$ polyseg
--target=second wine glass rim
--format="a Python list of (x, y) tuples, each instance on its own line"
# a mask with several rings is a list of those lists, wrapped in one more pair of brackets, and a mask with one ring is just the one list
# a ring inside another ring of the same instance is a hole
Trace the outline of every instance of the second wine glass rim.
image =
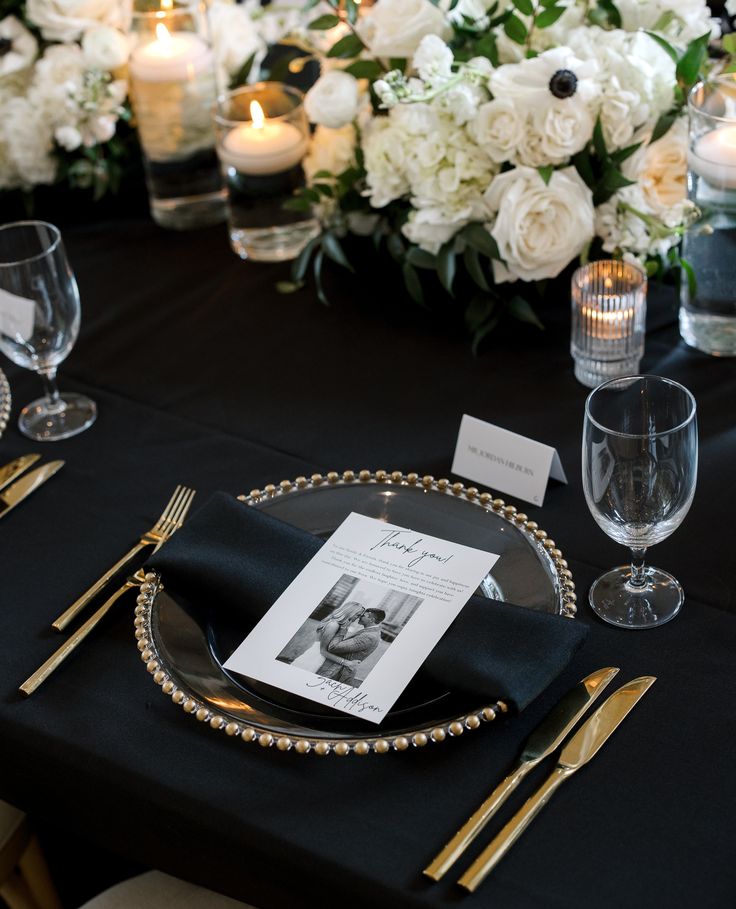
[(6, 224), (0, 226), (0, 232), (21, 227), (46, 227), (54, 236), (53, 241), (47, 248), (36, 254), (12, 261), (5, 262), (0, 260), (0, 269), (17, 266), (31, 262), (43, 257), (54, 251), (58, 245), (61, 239), (61, 232), (56, 226), (46, 221), (33, 219), (17, 221)]
[[(644, 436), (648, 438), (655, 438), (676, 432), (684, 428), (695, 418), (697, 407), (695, 397), (689, 389), (675, 380), (651, 374), (623, 376), (610, 379), (593, 389), (587, 397), (585, 404), (585, 415), (590, 422), (605, 433), (622, 438), (640, 438)], [(677, 425), (671, 428), (658, 431), (643, 433), (629, 433), (609, 428), (593, 417), (590, 411), (590, 403), (594, 395), (612, 385), (618, 383), (639, 380), (654, 380), (674, 386), (682, 391), (690, 400), (691, 408), (687, 418)]]

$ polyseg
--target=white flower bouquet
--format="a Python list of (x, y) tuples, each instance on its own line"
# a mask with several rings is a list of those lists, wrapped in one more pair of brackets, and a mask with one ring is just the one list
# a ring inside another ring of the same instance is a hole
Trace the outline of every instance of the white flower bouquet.
[[(573, 262), (606, 255), (638, 260), (652, 275), (681, 264), (677, 248), (683, 230), (698, 215), (686, 194), (687, 122), (683, 115), (688, 91), (709, 65), (708, 47), (721, 33), (704, 0), (438, 0), (380, 0), (364, 10), (353, 0), (327, 0), (332, 8), (309, 22), (306, 37), (320, 35), (310, 51), (322, 59), (322, 75), (306, 96), (306, 111), (316, 127), (306, 163), (307, 186), (292, 203), (296, 208), (319, 210), (325, 229), (296, 260), (290, 290), (304, 282), (311, 262), (319, 295), (324, 298), (320, 273), (325, 257), (350, 268), (341, 240), (348, 231), (370, 232), (400, 265), (409, 296), (422, 303), (437, 279), (446, 292), (466, 300), (465, 318), (477, 345), (506, 313), (531, 323), (539, 320), (518, 282), (540, 282), (556, 277)], [(726, 50), (735, 50), (727, 35)]]

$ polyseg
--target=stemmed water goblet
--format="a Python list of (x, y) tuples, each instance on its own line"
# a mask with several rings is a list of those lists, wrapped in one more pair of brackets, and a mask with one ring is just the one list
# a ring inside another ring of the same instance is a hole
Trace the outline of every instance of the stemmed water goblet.
[(668, 537), (678, 527), (689, 510), (695, 491), (698, 456), (696, 405), (693, 395), (681, 384), (658, 376), (634, 376), (611, 380), (597, 387), (586, 400), (582, 452), (584, 493), (593, 518), (608, 536), (632, 550), (631, 564), (610, 570), (595, 581), (589, 593), (590, 605), (599, 617), (614, 625), (632, 630), (662, 625), (676, 616), (684, 599), (683, 588), (671, 574), (645, 564), (646, 549)]
[(77, 338), (80, 322), (80, 302), (76, 281), (67, 259), (59, 230), (53, 225), (40, 221), (23, 221), (0, 226), (0, 303), (13, 317), (0, 322), (0, 350), (17, 365), (37, 371), (43, 383), (46, 395), (22, 408), (18, 424), (22, 434), (37, 441), (54, 441), (70, 437), (89, 427), (96, 419), (96, 404), (87, 397), (74, 393), (60, 394), (56, 384), (56, 369), (71, 350)]

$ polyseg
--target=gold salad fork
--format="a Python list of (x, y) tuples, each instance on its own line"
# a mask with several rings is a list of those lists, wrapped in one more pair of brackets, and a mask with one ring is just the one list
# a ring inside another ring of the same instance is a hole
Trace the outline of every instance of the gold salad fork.
[[(145, 577), (141, 568), (136, 574), (131, 577), (100, 606), (32, 675), (20, 686), (19, 691), (27, 696), (33, 693), (77, 647), (99, 623), (110, 610), (116, 601), (128, 590), (143, 583)], [(165, 525), (158, 529), (159, 538), (154, 550), (155, 553), (181, 526), (188, 512), (195, 494), (195, 490), (185, 489), (186, 494), (180, 497), (176, 506), (170, 513)]]
[(117, 572), (123, 568), (136, 554), (149, 545), (156, 545), (167, 538), (176, 527), (174, 520), (181, 505), (187, 501), (191, 502), (194, 492), (186, 487), (178, 485), (161, 515), (153, 526), (141, 536), (140, 541), (110, 568), (62, 614), (52, 624), (52, 629), (59, 631), (64, 630), (70, 623), (84, 608), (105, 586)]

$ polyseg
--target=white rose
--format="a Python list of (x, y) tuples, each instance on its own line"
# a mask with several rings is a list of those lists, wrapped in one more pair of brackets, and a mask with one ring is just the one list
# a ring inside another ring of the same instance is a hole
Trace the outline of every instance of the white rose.
[(446, 43), (435, 35), (426, 35), (421, 41), (413, 57), (413, 66), (421, 79), (431, 85), (440, 85), (449, 80), (452, 74), (453, 53)]
[(82, 39), (82, 47), (86, 64), (89, 68), (104, 71), (111, 71), (119, 68), (127, 62), (130, 50), (127, 36), (117, 29), (107, 25), (97, 25), (90, 28), (86, 31)]
[(468, 125), (468, 131), (477, 144), (485, 151), (494, 162), (501, 163), (511, 159), (524, 134), (525, 124), (512, 101), (504, 98), (497, 98), (480, 106), (475, 117)]
[(443, 245), (458, 231), (467, 223), (463, 221), (449, 223), (442, 220), (442, 214), (432, 209), (423, 209), (412, 213), (402, 228), (402, 232), (411, 242), (416, 244), (431, 254), (436, 254)]
[(331, 70), (321, 76), (307, 94), (304, 103), (306, 113), (311, 122), (333, 128), (339, 128), (353, 121), (358, 113), (359, 93), (358, 81), (351, 75), (339, 70)]
[(9, 46), (0, 57), (0, 78), (27, 68), (32, 64), (36, 56), (38, 49), (37, 41), (32, 35), (15, 16), (9, 15), (0, 21), (0, 41), (9, 42)]
[(243, 4), (228, 3), (223, 0), (214, 0), (207, 11), (214, 53), (216, 61), (218, 82), (221, 87), (225, 88), (234, 74), (240, 69), (249, 58), (255, 58), (248, 77), (252, 79), (257, 77), (260, 63), (265, 56), (267, 48), (254, 23), (248, 8)]
[(452, 36), (452, 30), (442, 12), (428, 0), (379, 0), (359, 20), (358, 28), (361, 39), (368, 45), (372, 56), (391, 58), (411, 58), (426, 35), (434, 34), (446, 41)]
[(544, 109), (536, 109), (532, 117), (532, 122), (535, 130), (540, 136), (540, 150), (547, 163), (563, 164), (573, 155), (582, 150), (591, 139), (595, 123), (593, 115), (587, 106), (567, 103), (572, 99), (560, 100), (555, 99)]
[(650, 212), (661, 217), (666, 217), (670, 210), (681, 204), (687, 198), (687, 175), (688, 129), (686, 118), (680, 118), (662, 138), (640, 150), (625, 163), (624, 168), (625, 175), (639, 183)]
[(118, 27), (125, 27), (122, 5), (118, 0), (27, 0), (26, 12), (29, 20), (39, 27), (44, 38), (53, 41), (69, 42), (77, 39), (90, 27), (95, 24), (103, 24)]
[(314, 175), (321, 171), (326, 171), (334, 175), (340, 174), (353, 164), (355, 159), (356, 131), (351, 123), (338, 129), (331, 129), (321, 125), (317, 127), (311, 139), (309, 150), (303, 161), (303, 166), (307, 182), (311, 184), (314, 180)]
[(658, 29), (665, 36), (683, 45), (707, 32), (715, 39), (720, 35), (720, 26), (718, 20), (711, 17), (706, 0), (617, 0), (616, 4), (622, 19), (623, 28), (628, 31), (635, 31), (641, 29), (652, 29), (657, 23), (669, 20), (667, 25)]
[(496, 176), (484, 196), (490, 212), (495, 215), (491, 233), (498, 245), (504, 264), (494, 261), (494, 276), (497, 283), (520, 279), (527, 281), (556, 277), (594, 236), (594, 213), (591, 191), (572, 167), (554, 172), (546, 185), (536, 170), (528, 167), (518, 167)]

